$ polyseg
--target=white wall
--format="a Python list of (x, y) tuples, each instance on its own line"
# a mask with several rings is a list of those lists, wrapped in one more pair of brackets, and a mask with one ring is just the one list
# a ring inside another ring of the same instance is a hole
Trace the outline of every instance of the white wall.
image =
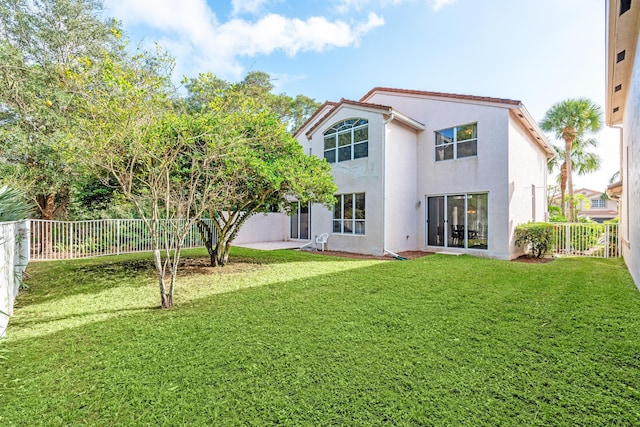
[(249, 218), (243, 225), (233, 242), (235, 244), (240, 244), (273, 241), (284, 241), (288, 240), (289, 232), (290, 218), (288, 215), (280, 213), (258, 213)]
[[(424, 124), (427, 128), (418, 135), (417, 168), (417, 197), (423, 203), (417, 214), (417, 234), (420, 244), (419, 249), (460, 251), (454, 248), (425, 247), (425, 197), (429, 196), (474, 193), (488, 193), (489, 213), (488, 250), (467, 250), (474, 255), (506, 259), (510, 258), (510, 228), (508, 211), (510, 188), (508, 183), (509, 177), (508, 142), (509, 108), (486, 104), (476, 104), (437, 99), (428, 99), (411, 96), (400, 96), (386, 93), (373, 95), (368, 101), (388, 105)], [(471, 123), (478, 123), (478, 156), (446, 161), (435, 161), (435, 131)]]
[(640, 36), (637, 44), (629, 91), (627, 97), (627, 104), (624, 110), (622, 160), (626, 174), (623, 178), (622, 210), (620, 217), (622, 239), (622, 250), (625, 261), (636, 284), (640, 290), (640, 222), (637, 218), (640, 218)]
[(420, 208), (417, 204), (421, 200), (417, 195), (417, 134), (415, 130), (403, 125), (396, 121), (392, 121), (387, 126), (386, 158), (385, 203), (385, 249), (395, 252), (414, 250), (424, 245), (423, 237), (418, 235), (416, 227)]
[[(515, 245), (515, 227), (533, 220), (539, 222), (546, 221), (547, 203), (547, 159), (541, 148), (531, 140), (528, 134), (519, 121), (512, 117), (509, 127), (509, 185), (510, 189), (509, 196), (509, 254), (512, 259), (522, 254), (523, 250)], [(535, 200), (532, 196), (532, 186), (535, 186)]]
[(22, 221), (18, 222), (12, 222), (0, 223), (0, 333), (0, 338), (5, 335), (9, 320), (9, 316), (13, 315), (13, 305), (19, 289), (22, 275), (29, 261), (29, 221)]
[[(315, 131), (310, 142), (313, 154), (319, 157), (323, 157), (324, 145), (323, 133), (337, 122), (351, 118), (363, 118), (369, 121), (369, 134), (368, 157), (344, 162), (340, 162), (332, 164), (334, 180), (339, 189), (338, 194), (365, 193), (365, 208), (366, 226), (365, 235), (336, 234), (332, 232), (332, 212), (322, 205), (312, 205), (311, 212), (311, 236), (319, 235), (326, 232), (330, 235), (326, 248), (333, 250), (378, 255), (383, 254), (383, 208), (382, 191), (384, 167), (382, 145), (384, 134), (384, 124), (382, 114), (378, 112), (343, 106), (319, 127)], [(307, 138), (302, 134), (298, 139)]]

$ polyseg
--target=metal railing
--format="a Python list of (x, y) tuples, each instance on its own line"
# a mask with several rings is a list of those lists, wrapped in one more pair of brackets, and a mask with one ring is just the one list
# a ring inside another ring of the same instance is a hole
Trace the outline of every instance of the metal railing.
[(553, 255), (564, 255), (606, 258), (621, 257), (621, 252), (620, 243), (618, 237), (618, 224), (582, 223), (554, 223), (553, 250)]
[[(30, 220), (30, 260), (50, 260), (84, 258), (99, 256), (152, 251), (152, 240), (149, 230), (142, 219), (106, 219), (105, 220), (67, 221)], [(160, 223), (163, 239), (169, 239), (173, 237), (175, 230), (184, 225), (187, 220), (162, 220)], [(187, 234), (182, 249), (195, 248), (204, 246), (201, 236), (195, 223)], [(202, 220), (210, 223), (211, 220)]]

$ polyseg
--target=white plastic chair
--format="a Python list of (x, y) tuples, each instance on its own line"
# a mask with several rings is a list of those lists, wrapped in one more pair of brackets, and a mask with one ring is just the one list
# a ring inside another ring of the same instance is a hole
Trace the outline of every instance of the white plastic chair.
[(318, 244), (321, 244), (322, 250), (323, 252), (325, 249), (325, 244), (327, 243), (329, 235), (328, 233), (322, 233), (321, 235), (317, 236), (316, 236), (315, 240), (316, 246), (316, 250)]

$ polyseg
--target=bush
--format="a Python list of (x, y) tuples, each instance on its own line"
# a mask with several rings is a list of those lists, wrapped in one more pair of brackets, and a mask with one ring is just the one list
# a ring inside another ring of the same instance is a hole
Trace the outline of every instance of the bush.
[(542, 257), (551, 247), (554, 228), (553, 224), (540, 222), (531, 222), (526, 224), (522, 224), (516, 227), (515, 231), (516, 239), (515, 243), (519, 246), (524, 247), (527, 252), (531, 251), (531, 254), (537, 258)]

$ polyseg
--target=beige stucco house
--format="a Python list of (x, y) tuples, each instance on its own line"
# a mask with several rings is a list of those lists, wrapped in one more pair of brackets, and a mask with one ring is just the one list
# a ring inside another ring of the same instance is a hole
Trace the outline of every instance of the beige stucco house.
[(640, 51), (639, 37), (640, 33), (640, 0), (607, 0), (606, 7), (607, 12), (606, 25), (607, 52), (606, 57), (607, 69), (606, 124), (621, 129), (620, 150), (620, 181), (609, 187), (608, 194), (619, 199), (619, 233), (623, 257), (636, 284), (640, 289), (640, 203)]
[[(574, 189), (574, 195), (580, 195), (584, 197), (578, 199), (576, 210), (578, 217), (586, 217), (600, 223), (611, 220), (618, 217), (618, 201), (607, 196), (601, 191), (585, 188)], [(561, 196), (559, 194), (552, 198), (551, 204), (560, 207), (560, 200)]]
[(332, 250), (378, 255), (413, 250), (465, 253), (500, 259), (512, 259), (522, 254), (514, 243), (514, 228), (521, 223), (546, 220), (547, 161), (555, 154), (551, 145), (520, 101), (484, 97), (387, 88), (374, 88), (357, 101), (343, 99), (338, 102), (326, 102), (295, 134), (307, 153), (325, 158), (332, 166), (334, 178), (339, 190), (332, 211), (320, 205), (300, 206), (298, 214), (291, 218), (290, 239), (312, 239), (325, 233), (329, 236), (326, 246)]

